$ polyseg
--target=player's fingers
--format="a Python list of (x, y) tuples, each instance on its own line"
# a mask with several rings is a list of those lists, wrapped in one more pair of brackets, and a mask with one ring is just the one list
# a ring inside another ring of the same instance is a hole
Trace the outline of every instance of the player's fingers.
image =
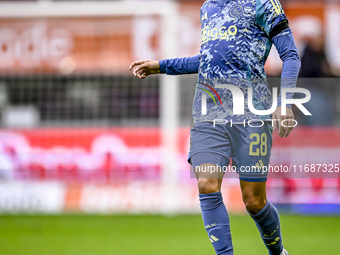
[(282, 137), (283, 137), (286, 131), (285, 127), (282, 125), (282, 121), (285, 119), (281, 116), (279, 120), (279, 136)]
[(140, 66), (136, 66), (138, 67), (134, 67), (133, 70), (133, 75), (137, 77), (138, 73), (141, 69), (140, 70)]
[(142, 63), (137, 63), (135, 64), (130, 66), (131, 69), (129, 70), (133, 70), (133, 73), (136, 73), (136, 70), (140, 69), (140, 67), (144, 64)]
[(288, 137), (289, 134), (293, 128), (291, 126), (289, 129), (288, 127), (285, 135), (285, 137)]
[(146, 71), (142, 70), (140, 70), (137, 75), (138, 75), (138, 78), (141, 79), (145, 79), (148, 75), (148, 73)]
[(129, 70), (130, 70), (134, 69), (132, 68), (138, 65), (144, 64), (146, 61), (147, 60), (138, 60), (140, 61), (135, 61), (129, 66)]
[(140, 65), (136, 67), (133, 71), (134, 76), (137, 76), (140, 71), (144, 69), (142, 68), (144, 68), (148, 65), (146, 63), (141, 65)]
[(134, 67), (138, 64), (135, 64), (138, 62), (134, 62), (130, 64), (129, 69), (130, 70), (134, 69), (132, 68)]
[(286, 131), (285, 127), (281, 126), (280, 128), (279, 135), (281, 138), (285, 135)]
[(136, 73), (136, 77), (141, 78), (142, 74), (143, 74), (143, 70), (140, 70)]
[(289, 133), (291, 132), (294, 127), (294, 123), (295, 125), (293, 118), (289, 119), (288, 123), (287, 127), (288, 125), (287, 131), (285, 137), (288, 137)]
[(288, 124), (289, 128), (293, 129), (294, 127), (294, 119), (290, 119), (288, 122)]
[(146, 73), (141, 73), (143, 74), (139, 74), (138, 77), (140, 79), (145, 79), (147, 75)]
[(290, 117), (289, 126), (293, 128), (294, 128), (295, 124), (294, 115), (291, 115)]
[(140, 71), (136, 72), (135, 76), (139, 78), (140, 78), (141, 74), (142, 74), (142, 70), (138, 70)]

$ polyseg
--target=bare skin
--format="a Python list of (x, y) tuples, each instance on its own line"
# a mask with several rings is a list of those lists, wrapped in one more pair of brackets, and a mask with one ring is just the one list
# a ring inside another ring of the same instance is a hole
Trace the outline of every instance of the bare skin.
[[(280, 121), (276, 121), (273, 123), (273, 127), (275, 131), (279, 125), (279, 135), (282, 139), (283, 136), (288, 137), (288, 136), (292, 130), (295, 123), (294, 122), (294, 116), (293, 112), (290, 108), (286, 107), (286, 115), (281, 115), (281, 107), (277, 107), (273, 114), (272, 119), (277, 119)], [(284, 122), (285, 126), (290, 126), (288, 127), (284, 127), (281, 122), (285, 120), (288, 120)]]
[(148, 60), (139, 60), (141, 61), (136, 61), (131, 64), (129, 68), (129, 70), (132, 70), (134, 76), (140, 79), (144, 79), (148, 76), (152, 74), (159, 74), (160, 72), (160, 66), (158, 61)]
[[(248, 212), (252, 214), (257, 214), (263, 209), (267, 202), (266, 197), (266, 182), (252, 182), (244, 181), (240, 180), (240, 184), (242, 195), (243, 201)], [(273, 121), (273, 127), (275, 131), (279, 127), (279, 135), (281, 138), (285, 136), (286, 137), (288, 136), (293, 128), (294, 124), (294, 117), (293, 113), (291, 109), (287, 107), (286, 110), (286, 115), (281, 115), (281, 107), (277, 107), (273, 114), (273, 118), (280, 121)], [(134, 76), (140, 79), (144, 79), (148, 76), (154, 74), (160, 74), (160, 66), (158, 61), (150, 60), (142, 60), (140, 61), (136, 61), (131, 64), (129, 68), (133, 73)], [(214, 176), (214, 178), (209, 178), (201, 173), (196, 173), (196, 177), (198, 182), (199, 193), (204, 194), (212, 193), (221, 191), (221, 187), (223, 178), (223, 175), (218, 176)], [(212, 164), (204, 164), (199, 167), (216, 167), (216, 165)], [(292, 126), (290, 127), (284, 127), (281, 122), (285, 120), (288, 120), (284, 122), (285, 126)]]

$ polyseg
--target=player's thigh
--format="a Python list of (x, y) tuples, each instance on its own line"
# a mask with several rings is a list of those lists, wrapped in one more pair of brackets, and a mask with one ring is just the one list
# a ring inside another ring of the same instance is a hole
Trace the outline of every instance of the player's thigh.
[(245, 127), (242, 125), (234, 126), (231, 128), (229, 128), (231, 134), (231, 138), (233, 147), (232, 158), (232, 163), (236, 168), (239, 174), (240, 180), (252, 182), (262, 182), (267, 180), (267, 176), (269, 167), (272, 144), (272, 127), (266, 123), (261, 127), (259, 122), (258, 127)]
[[(194, 172), (196, 177), (196, 179), (204, 179), (202, 178), (209, 179), (214, 179), (218, 180), (223, 178), (224, 174), (223, 170), (218, 164), (208, 163), (202, 163), (204, 164), (200, 164), (194, 168)], [(195, 162), (196, 155), (192, 158), (194, 159), (193, 162)]]
[[(190, 143), (189, 162), (193, 167), (195, 174), (205, 175), (210, 174), (210, 177), (220, 178), (220, 172), (224, 170), (223, 168), (229, 165), (230, 161), (231, 151), (231, 144), (229, 136), (226, 133), (221, 127), (217, 126), (214, 127), (213, 123), (203, 122), (202, 123), (198, 123), (192, 128), (190, 136)], [(218, 166), (216, 167), (210, 166), (200, 167), (200, 166), (206, 164), (210, 164)]]
[(218, 166), (210, 163), (208, 163), (197, 166), (195, 173), (197, 179), (198, 185), (199, 193), (204, 194), (212, 193), (220, 191), (224, 173), (220, 171)]
[(189, 156), (189, 163), (192, 164), (194, 172), (198, 181), (198, 185), (200, 193), (207, 193), (216, 192), (220, 190), (221, 185), (225, 169), (230, 164), (231, 148), (230, 139), (222, 128), (213, 125), (213, 123), (204, 122), (202, 123), (197, 123), (191, 131), (191, 140)]

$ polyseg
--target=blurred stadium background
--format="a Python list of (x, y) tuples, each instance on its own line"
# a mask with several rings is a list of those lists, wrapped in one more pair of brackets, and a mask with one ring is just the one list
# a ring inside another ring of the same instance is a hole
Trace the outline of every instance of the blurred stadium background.
[[(0, 1), (0, 254), (213, 254), (200, 219), (195, 179), (190, 178), (190, 168), (186, 161), (189, 147), (189, 136), (191, 121), (191, 107), (197, 75), (176, 77), (154, 76), (142, 81), (133, 77), (127, 68), (132, 61), (140, 59), (158, 59), (198, 54), (200, 45), (200, 29), (199, 10), (203, 0), (173, 1), (96, 1), (29, 0), (25, 1)], [(311, 104), (307, 107), (314, 115), (307, 119), (295, 112), (300, 125), (284, 140), (274, 134), (272, 165), (335, 164), (340, 164), (340, 88), (340, 1), (285, 1), (281, 0), (297, 42), (302, 57), (301, 84), (312, 92)], [(273, 178), (268, 181), (268, 197), (282, 211), (283, 230), (287, 246), (293, 254), (338, 254), (340, 231), (340, 178), (319, 179), (310, 177), (305, 179)], [(247, 216), (242, 202), (237, 179), (225, 178), (223, 186), (224, 200), (231, 214), (236, 254), (266, 254), (265, 249), (253, 224)], [(280, 75), (281, 62), (274, 48), (265, 69), (274, 83)]]

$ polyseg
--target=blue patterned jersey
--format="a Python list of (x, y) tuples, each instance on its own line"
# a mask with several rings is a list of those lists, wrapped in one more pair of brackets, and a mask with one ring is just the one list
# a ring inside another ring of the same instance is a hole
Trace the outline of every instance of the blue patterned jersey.
[[(291, 33), (290, 29), (275, 31), (278, 27), (289, 24), (279, 0), (206, 0), (200, 10), (201, 24), (201, 45), (199, 67), (199, 76), (193, 106), (193, 113), (194, 123), (204, 121), (212, 121), (216, 119), (222, 119), (239, 123), (250, 120), (267, 119), (271, 116), (259, 116), (250, 112), (248, 105), (248, 88), (252, 87), (252, 100), (254, 107), (258, 110), (266, 110), (272, 107), (272, 97), (265, 73), (264, 66), (272, 45), (272, 36), (281, 33)], [(244, 95), (244, 114), (233, 115), (233, 97), (230, 90), (222, 88), (216, 88), (216, 84), (231, 84), (240, 88)], [(202, 99), (206, 101), (206, 110), (203, 110)]]

